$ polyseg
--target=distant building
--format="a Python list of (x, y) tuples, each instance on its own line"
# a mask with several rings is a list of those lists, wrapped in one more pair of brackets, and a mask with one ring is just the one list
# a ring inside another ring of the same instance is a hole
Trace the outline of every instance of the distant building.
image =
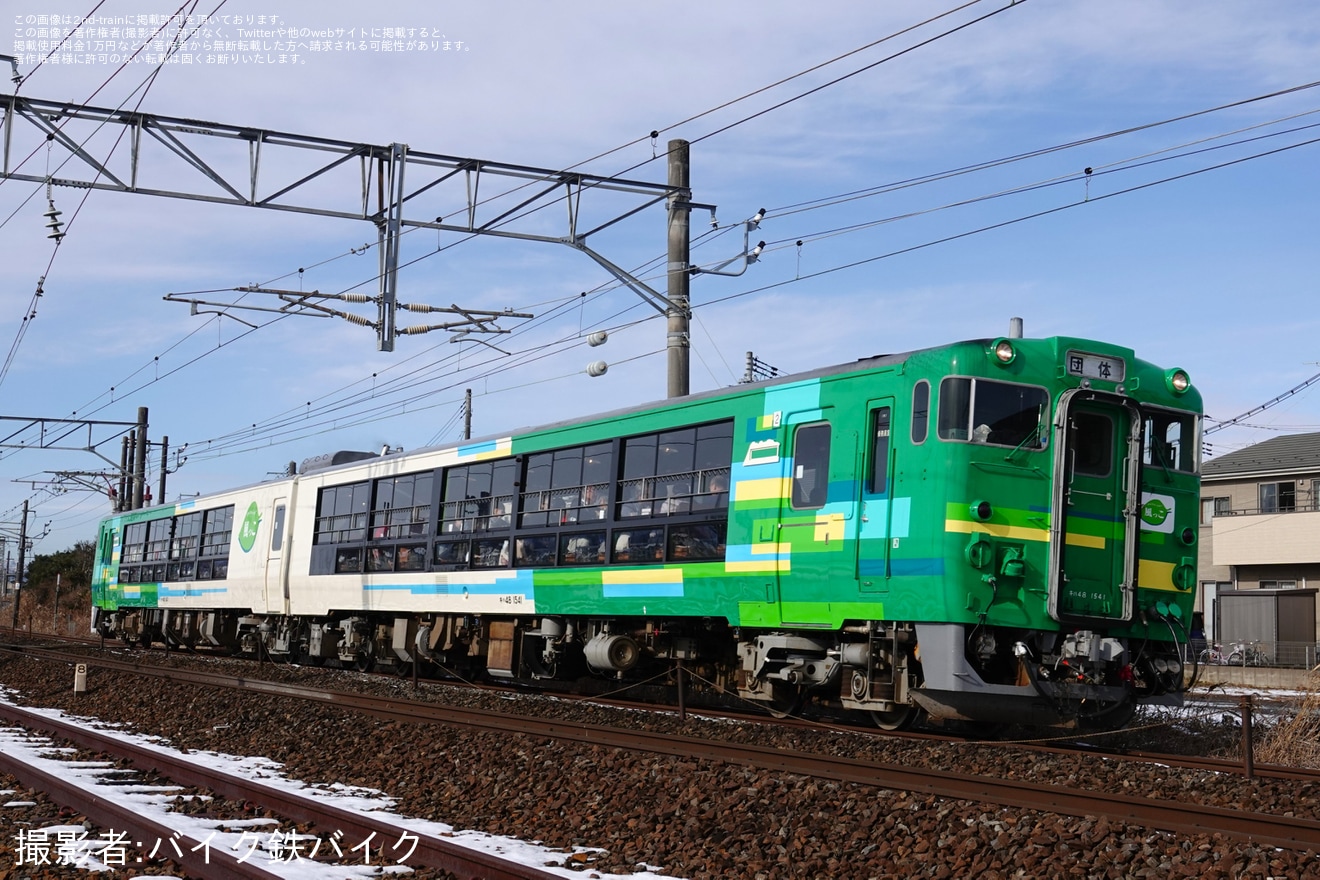
[[(1203, 611), (1207, 638), (1216, 639), (1216, 600), (1219, 593), (1234, 590), (1302, 590), (1320, 588), (1320, 432), (1278, 437), (1210, 460), (1203, 464), (1198, 562), (1200, 585), (1197, 608)], [(1316, 621), (1308, 628), (1314, 641)]]

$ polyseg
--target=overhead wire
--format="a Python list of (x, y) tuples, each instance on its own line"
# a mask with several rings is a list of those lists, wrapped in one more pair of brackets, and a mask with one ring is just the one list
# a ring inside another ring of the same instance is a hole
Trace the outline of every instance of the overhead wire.
[[(790, 76), (781, 79), (769, 85), (745, 94), (738, 98), (727, 101), (715, 107), (701, 113), (689, 117), (671, 126), (665, 128), (666, 131), (670, 129), (690, 122), (749, 99), (779, 86), (840, 61), (878, 45), (882, 44), (897, 37), (914, 31), (929, 24), (954, 14), (975, 5), (984, 0), (972, 0), (969, 2), (965, 3), (926, 19), (916, 24), (909, 26), (878, 40), (873, 41), (865, 45), (841, 54)], [(643, 139), (638, 139), (622, 146), (598, 155), (575, 165), (569, 167), (577, 167), (586, 162), (593, 161), (637, 143)], [(853, 71), (852, 73), (836, 79), (832, 82), (840, 82), (861, 71)], [(159, 355), (152, 362), (135, 372), (139, 372), (147, 367), (159, 362)], [(806, 92), (802, 95), (799, 95), (784, 103), (790, 103), (805, 96)], [(359, 283), (359, 287), (364, 284), (370, 283), (372, 279), (368, 279)], [(426, 254), (418, 260), (428, 258), (435, 254)], [(869, 69), (876, 64), (870, 64), (861, 70)], [(812, 90), (812, 92), (819, 91), (823, 86)], [(470, 236), (464, 240), (470, 240)], [(79, 409), (85, 409), (85, 405)], [(219, 346), (218, 347), (212, 351), (218, 350)], [(348, 288), (351, 290), (355, 288)]]
[[(1157, 184), (1171, 182), (1208, 171), (1215, 170), (1310, 144), (1313, 140), (1221, 163), (1205, 168), (1170, 176), (1157, 181), (1151, 181), (1111, 193), (1096, 196), (993, 224), (982, 226), (975, 229), (861, 260), (736, 294), (715, 299), (694, 308), (695, 309), (727, 301), (799, 281), (807, 280), (847, 268), (851, 268), (890, 257), (992, 230), (1048, 215), (1066, 209), (1141, 190)], [(511, 364), (509, 368), (516, 368), (519, 364)], [(351, 405), (351, 401), (340, 405)]]
[[(714, 135), (714, 133), (719, 133), (719, 131), (726, 131), (727, 127), (724, 129), (718, 129), (718, 131), (710, 132), (708, 136)], [(737, 296), (747, 296), (747, 294), (752, 292), (745, 292), (742, 294), (737, 294)], [(811, 93), (809, 92), (804, 92), (804, 95), (800, 95), (799, 98)], [(755, 115), (753, 116), (748, 116), (747, 119), (754, 119)], [(841, 268), (848, 268), (846, 267), (838, 267), (831, 270), (837, 270)], [(985, 227), (988, 228), (997, 228), (998, 224), (994, 227)], [(1092, 201), (1098, 201), (1098, 199), (1092, 199)], [(1020, 222), (1020, 220), (1015, 220), (1015, 222)], [(453, 245), (449, 245), (449, 247), (453, 247)], [(967, 5), (973, 5), (971, 4), (964, 4)], [(1025, 219), (1031, 219), (1029, 218), (1022, 218)], [(956, 237), (962, 237), (960, 236), (953, 236)], [(947, 240), (953, 240), (951, 239), (944, 239)], [(858, 265), (856, 264), (849, 264), (852, 265)], [(825, 274), (823, 273), (816, 273), (819, 274)], [(762, 112), (768, 112), (767, 110)], [(926, 244), (925, 247), (929, 247)], [(890, 254), (885, 256), (891, 256)], [(812, 277), (811, 275), (806, 277)], [(367, 284), (364, 281), (363, 284)], [(838, 82), (838, 80), (835, 81)], [(797, 100), (796, 99), (791, 100)], [(757, 114), (760, 115), (760, 113)], [(789, 102), (784, 102), (787, 103)], [(742, 120), (745, 121), (747, 120)]]
[[(19, 328), (3, 363), (0, 367), (0, 386), (4, 383), (19, 349), (37, 313), (37, 304), (44, 293), (43, 286), (49, 277), (64, 237), (72, 227), (92, 191), (90, 186), (83, 194), (76, 208), (64, 225), (64, 233), (57, 237), (45, 269), (42, 273), (30, 302), (20, 322)], [(181, 24), (160, 62), (140, 85), (132, 91), (116, 109), (121, 109), (134, 95), (140, 92), (135, 110), (139, 109), (167, 60), (182, 43), (183, 28)], [(174, 14), (162, 24), (93, 93), (92, 98), (116, 76), (177, 17), (191, 15), (191, 11), (185, 14), (183, 10), (191, 4), (191, 9), (195, 10), (200, 0), (185, 0)], [(38, 187), (0, 224), (1, 229), (36, 195)], [(110, 155), (114, 154), (128, 130), (123, 128), (111, 147)], [(16, 166), (16, 170), (21, 168), (41, 150), (39, 146)], [(56, 172), (75, 157), (71, 154), (57, 167)], [(0, 178), (0, 186), (13, 178)], [(61, 129), (67, 120), (56, 125), (57, 129)], [(216, 11), (228, 1), (221, 0)], [(51, 179), (49, 171), (46, 176), (48, 186)], [(107, 123), (103, 122), (95, 129), (99, 130)], [(96, 178), (103, 172), (98, 168)]]

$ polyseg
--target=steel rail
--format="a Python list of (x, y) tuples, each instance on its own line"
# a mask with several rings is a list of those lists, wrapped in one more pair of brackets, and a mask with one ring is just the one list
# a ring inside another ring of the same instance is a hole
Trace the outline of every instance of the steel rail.
[[(230, 687), (267, 695), (326, 703), (392, 720), (443, 724), (505, 734), (514, 733), (599, 746), (718, 761), (881, 788), (923, 793), (954, 799), (1077, 816), (1099, 816), (1171, 832), (1216, 834), (1299, 851), (1320, 850), (1320, 821), (1127, 795), (1071, 789), (1061, 786), (919, 768), (656, 733), (396, 699), (111, 660), (78, 658), (78, 662), (134, 674), (144, 674), (203, 686)], [(68, 654), (54, 658), (69, 661)]]
[[(126, 758), (136, 768), (157, 773), (183, 785), (210, 789), (225, 797), (256, 802), (285, 818), (346, 832), (349, 836), (366, 838), (374, 834), (393, 841), (404, 830), (400, 825), (328, 804), (252, 780), (214, 770), (156, 748), (133, 744), (114, 734), (74, 725), (9, 704), (0, 703), (0, 718), (68, 740), (84, 748)], [(411, 866), (421, 865), (441, 869), (471, 880), (553, 880), (560, 876), (413, 831), (419, 842), (408, 860)], [(106, 803), (66, 782), (61, 787), (66, 797)], [(100, 822), (115, 827), (123, 826), (126, 820), (120, 811), (110, 815), (114, 822)], [(20, 779), (35, 770), (20, 765), (8, 772)], [(272, 876), (264, 871), (257, 874), (239, 873), (227, 875), (239, 878)], [(174, 831), (165, 828), (156, 839), (167, 839)], [(0, 746), (6, 770), (16, 761), (4, 755)], [(149, 820), (138, 818), (156, 833), (159, 829)], [(201, 870), (199, 876), (213, 876)], [(70, 805), (83, 801), (69, 800)]]
[[(72, 808), (98, 826), (126, 833), (133, 841), (166, 840), (173, 837), (175, 830), (153, 821), (131, 809), (102, 798), (70, 781), (28, 764), (0, 748), (0, 770), (29, 788), (42, 791), (59, 804)], [(262, 869), (257, 862), (240, 860), (240, 856), (231, 854), (222, 849), (204, 849), (201, 853), (186, 846), (182, 851), (165, 857), (183, 866), (190, 876), (203, 876), (220, 880), (265, 880), (278, 875)]]

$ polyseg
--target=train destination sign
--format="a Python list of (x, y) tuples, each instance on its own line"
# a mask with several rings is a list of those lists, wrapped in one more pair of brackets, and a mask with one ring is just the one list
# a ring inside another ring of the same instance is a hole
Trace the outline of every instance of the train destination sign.
[(1121, 359), (1069, 350), (1066, 356), (1066, 368), (1068, 375), (1113, 382), (1122, 382), (1125, 378), (1125, 362)]

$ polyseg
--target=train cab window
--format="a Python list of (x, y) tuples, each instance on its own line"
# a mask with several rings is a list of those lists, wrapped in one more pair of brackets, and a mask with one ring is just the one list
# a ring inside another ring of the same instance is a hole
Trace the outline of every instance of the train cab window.
[(999, 381), (964, 377), (948, 377), (941, 382), (938, 409), (937, 432), (940, 439), (1031, 449), (1043, 449), (1047, 442), (1048, 432), (1044, 430), (1044, 422), (1049, 412), (1049, 396), (1043, 388)]
[(1102, 478), (1109, 476), (1112, 470), (1114, 457), (1114, 424), (1111, 418), (1105, 414), (1081, 411), (1070, 416), (1071, 440), (1073, 471), (1078, 474)]
[(793, 472), (791, 494), (791, 506), (795, 509), (816, 509), (825, 506), (827, 496), (831, 429), (829, 423), (817, 423), (797, 427), (794, 437)]
[(921, 380), (914, 385), (911, 424), (911, 440), (914, 445), (923, 444), (928, 435), (930, 400), (930, 384), (925, 380)]
[(870, 468), (869, 490), (871, 494), (880, 495), (886, 494), (889, 458), (891, 423), (891, 411), (889, 407), (881, 407), (872, 412), (872, 450)]
[(1195, 414), (1146, 408), (1143, 415), (1143, 464), (1149, 467), (1161, 468), (1194, 474), (1199, 468), (1199, 442), (1197, 438), (1197, 420)]

